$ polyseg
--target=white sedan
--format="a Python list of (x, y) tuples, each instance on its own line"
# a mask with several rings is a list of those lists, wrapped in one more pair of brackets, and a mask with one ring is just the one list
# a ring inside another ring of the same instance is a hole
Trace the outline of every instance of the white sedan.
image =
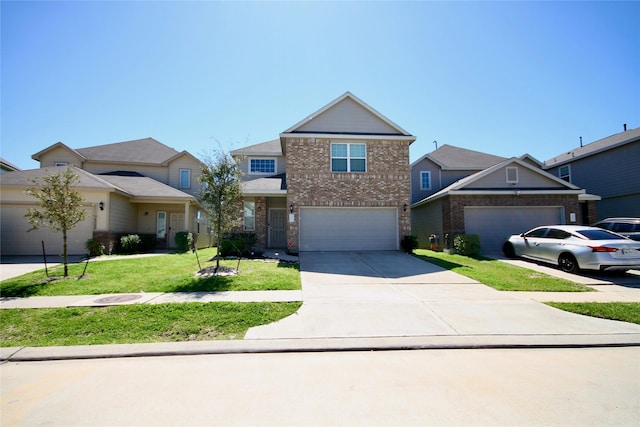
[(595, 227), (560, 225), (538, 227), (519, 235), (511, 235), (503, 245), (503, 251), (506, 257), (525, 257), (555, 264), (559, 266), (563, 271), (574, 273), (581, 269), (602, 271), (609, 270), (616, 270), (625, 271), (631, 269), (640, 269), (640, 243), (615, 233)]

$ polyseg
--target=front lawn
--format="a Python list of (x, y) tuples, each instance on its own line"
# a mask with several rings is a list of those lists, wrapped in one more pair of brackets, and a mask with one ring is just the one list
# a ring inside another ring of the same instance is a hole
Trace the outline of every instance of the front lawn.
[(247, 303), (214, 302), (210, 303), (172, 303), (155, 305), (139, 304), (119, 306), (42, 309), (4, 309), (0, 311), (0, 347), (35, 346), (56, 346), (191, 341), (231, 339), (242, 339), (250, 327), (271, 323), (295, 313), (302, 304), (298, 302), (286, 303)]
[[(69, 265), (69, 277), (50, 280), (42, 270), (0, 282), (0, 296), (7, 297), (48, 296), (67, 295), (90, 295), (110, 293), (151, 292), (197, 292), (264, 290), (297, 290), (301, 288), (298, 264), (279, 262), (267, 262), (260, 260), (241, 260), (240, 265), (240, 274), (236, 276), (223, 276), (203, 278), (197, 278), (193, 275), (199, 270), (195, 254), (189, 252), (181, 254), (170, 254), (141, 258), (127, 258), (105, 261), (94, 261), (89, 263), (85, 276), (79, 278), (85, 267), (84, 263)], [(198, 251), (201, 267), (213, 266), (214, 262), (206, 261), (216, 254), (215, 248)], [(222, 261), (221, 265), (237, 268), (237, 261)]]
[(567, 280), (552, 277), (543, 273), (510, 265), (497, 260), (478, 258), (473, 258), (456, 254), (449, 254), (423, 249), (414, 250), (416, 257), (473, 279), (501, 291), (530, 291), (553, 292), (577, 292), (594, 291), (593, 289)]
[(579, 314), (595, 317), (622, 321), (640, 324), (640, 303), (634, 302), (615, 302), (599, 303), (595, 302), (583, 303), (550, 302), (546, 302), (547, 305), (563, 310)]

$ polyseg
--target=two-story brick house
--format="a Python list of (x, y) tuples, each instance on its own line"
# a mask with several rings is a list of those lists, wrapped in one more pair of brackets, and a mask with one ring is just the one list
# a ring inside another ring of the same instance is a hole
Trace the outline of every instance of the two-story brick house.
[(45, 243), (47, 253), (58, 255), (61, 250), (61, 239), (60, 234), (44, 228), (26, 233), (29, 227), (24, 215), (27, 209), (35, 206), (36, 200), (25, 193), (25, 189), (34, 185), (32, 180), (59, 173), (61, 169), (71, 167), (80, 179), (75, 188), (85, 199), (86, 220), (77, 225), (69, 234), (69, 254), (84, 254), (86, 241), (95, 237), (112, 248), (120, 236), (129, 233), (155, 235), (160, 247), (175, 248), (175, 234), (180, 231), (188, 231), (199, 234), (198, 242), (200, 246), (208, 244), (206, 227), (200, 227), (199, 207), (195, 198), (200, 189), (199, 177), (202, 163), (187, 151), (179, 152), (151, 138), (137, 140), (77, 149), (73, 149), (60, 142), (56, 143), (33, 155), (33, 159), (40, 162), (40, 168), (1, 174), (0, 181), (1, 188), (0, 203), (2, 209), (1, 238), (3, 255), (35, 255), (41, 253), (41, 242)]
[(350, 93), (346, 93), (281, 133), (279, 139), (235, 150), (231, 154), (241, 159), (245, 175), (243, 184), (244, 206), (244, 230), (257, 233), (261, 248), (287, 248), (292, 251), (367, 250), (398, 250), (402, 237), (411, 233), (409, 146), (416, 138)]

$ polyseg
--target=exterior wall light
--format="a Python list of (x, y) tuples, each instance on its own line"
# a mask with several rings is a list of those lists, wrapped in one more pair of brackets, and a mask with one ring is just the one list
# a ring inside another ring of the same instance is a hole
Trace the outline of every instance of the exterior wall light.
[(403, 205), (403, 211), (405, 212), (407, 211), (407, 207), (408, 207), (406, 203)]
[(293, 204), (290, 204), (289, 208), (290, 212), (291, 213), (295, 212), (294, 211), (294, 207)]
[(98, 207), (99, 205), (99, 208), (102, 212), (104, 209), (104, 202), (100, 201)]

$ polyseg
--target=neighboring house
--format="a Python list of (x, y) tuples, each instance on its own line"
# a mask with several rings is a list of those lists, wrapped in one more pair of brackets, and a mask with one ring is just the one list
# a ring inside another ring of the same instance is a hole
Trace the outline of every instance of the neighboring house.
[(640, 217), (640, 128), (628, 130), (624, 131), (574, 149), (544, 162), (543, 168), (552, 174), (602, 197), (602, 200), (596, 202), (597, 216), (590, 216), (587, 223), (592, 223), (608, 217)]
[(472, 174), (481, 171), (506, 159), (502, 157), (462, 148), (445, 144), (434, 151), (423, 156), (411, 164), (411, 202), (415, 203), (435, 193), (459, 180)]
[(33, 180), (47, 175), (59, 173), (63, 167), (72, 167), (81, 180), (75, 187), (86, 200), (87, 219), (71, 231), (69, 241), (69, 254), (84, 254), (86, 241), (93, 238), (100, 240), (109, 248), (113, 248), (120, 236), (131, 233), (156, 236), (159, 247), (175, 248), (175, 234), (180, 231), (189, 231), (198, 235), (198, 246), (208, 245), (206, 226), (200, 224), (200, 212), (195, 198), (200, 188), (199, 179), (202, 163), (186, 151), (179, 152), (151, 138), (78, 149), (73, 149), (59, 142), (33, 155), (33, 159), (40, 162), (41, 168), (4, 174), (0, 175), (1, 196), (1, 250), (3, 255), (35, 255), (41, 253), (41, 241), (45, 242), (46, 253), (58, 255), (61, 251), (61, 234), (45, 228), (28, 232), (29, 226), (24, 216), (27, 208), (36, 206), (36, 199), (25, 194), (26, 189), (33, 186)]
[[(506, 237), (512, 234), (518, 234), (538, 225), (549, 224), (581, 223), (582, 204), (590, 204), (599, 197), (589, 195), (582, 189), (542, 170), (535, 164), (536, 160), (528, 156), (506, 159), (482, 170), (464, 177), (442, 189), (412, 204), (412, 231), (418, 238), (420, 247), (428, 247), (430, 234), (437, 234), (441, 246), (445, 241), (445, 236), (448, 236), (450, 245), (457, 234), (476, 234), (480, 236), (481, 246), (484, 252), (499, 251)], [(427, 164), (422, 159), (413, 165), (420, 171), (425, 170)], [(483, 158), (489, 162), (492, 158)]]
[(21, 169), (4, 159), (0, 157), (0, 173), (2, 173), (14, 171), (20, 171)]
[(411, 233), (409, 146), (416, 138), (347, 91), (341, 96), (280, 134), (279, 139), (235, 150), (231, 154), (241, 160), (243, 172), (244, 231), (257, 233), (260, 248), (288, 248), (291, 252), (333, 250), (398, 250), (401, 238)]

